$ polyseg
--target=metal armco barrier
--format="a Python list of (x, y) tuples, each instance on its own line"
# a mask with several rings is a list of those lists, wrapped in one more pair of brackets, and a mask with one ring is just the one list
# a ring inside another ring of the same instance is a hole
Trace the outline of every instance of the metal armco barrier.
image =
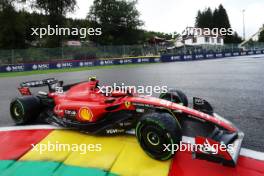
[(240, 52), (215, 53), (194, 54), (192, 55), (163, 55), (160, 57), (145, 57), (117, 59), (100, 60), (96, 60), (92, 61), (86, 60), (61, 61), (46, 63), (38, 63), (22, 64), (10, 65), (0, 66), (0, 73), (7, 72), (18, 72), (38, 70), (60, 69), (67, 68), (90, 67), (94, 66), (115, 65), (131, 64), (150, 63), (169, 62), (182, 61), (203, 60), (210, 59), (214, 59), (228, 57), (243, 56), (247, 55), (264, 54), (264, 48), (263, 50), (259, 50)]

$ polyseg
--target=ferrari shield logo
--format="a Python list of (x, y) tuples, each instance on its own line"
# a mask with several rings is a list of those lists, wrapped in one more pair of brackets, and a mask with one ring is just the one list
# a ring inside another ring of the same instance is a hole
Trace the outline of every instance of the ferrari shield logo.
[(125, 103), (125, 107), (128, 109), (131, 105), (131, 102), (126, 101)]
[(93, 115), (89, 108), (85, 107), (84, 107), (80, 109), (79, 112), (79, 117), (84, 120), (90, 121), (92, 119)]

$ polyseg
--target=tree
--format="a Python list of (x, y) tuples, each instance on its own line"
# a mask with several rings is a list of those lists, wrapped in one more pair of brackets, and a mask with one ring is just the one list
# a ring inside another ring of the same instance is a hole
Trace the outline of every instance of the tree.
[(25, 26), (24, 24), (25, 20), (22, 15), (15, 11), (15, 9), (13, 6), (13, 1), (9, 0), (3, 0), (5, 1), (1, 1), (0, 6), (1, 4), (0, 18), (0, 22), (1, 26), (0, 31), (0, 48), (8, 49), (19, 48), (25, 48)]
[(48, 22), (48, 18), (47, 16), (36, 12), (32, 12), (30, 13), (26, 11), (21, 11), (23, 12), (18, 12), (24, 17), (22, 18), (26, 19), (24, 23), (25, 27), (25, 38), (26, 42), (30, 44), (30, 43), (35, 42), (37, 41), (38, 42), (34, 44), (36, 45), (40, 45), (40, 43), (44, 43), (46, 39), (40, 39), (39, 36), (34, 35), (30, 35), (32, 34), (32, 29), (30, 28), (43, 28), (47, 27)]
[[(67, 12), (73, 12), (75, 9), (76, 4), (76, 0), (33, 0), (33, 6), (40, 10), (43, 10), (48, 17), (48, 23), (50, 26), (55, 28), (56, 25), (61, 26), (63, 25), (65, 20), (65, 16)], [(60, 46), (62, 42), (62, 38), (59, 36), (52, 36), (50, 37), (49, 38), (47, 44), (48, 47), (56, 47)]]
[(95, 37), (91, 37), (91, 39), (101, 44), (133, 44), (137, 43), (139, 35), (139, 28), (143, 23), (139, 18), (139, 13), (135, 6), (137, 1), (113, 0), (94, 0), (93, 4), (91, 8), (87, 17), (91, 23), (92, 27), (97, 28), (102, 28), (102, 35)]
[(237, 44), (242, 42), (242, 37), (238, 35), (237, 31), (236, 33), (235, 31), (233, 35), (229, 35), (224, 38), (226, 44), (227, 43), (236, 43)]
[(229, 20), (228, 14), (227, 13), (225, 9), (221, 3), (218, 8), (219, 9), (215, 9), (214, 13), (213, 18), (214, 27), (219, 28), (223, 28), (227, 29), (231, 27)]
[(211, 9), (210, 8), (206, 8), (205, 10), (201, 12), (199, 9), (196, 19), (195, 26), (199, 28), (208, 28), (212, 29), (213, 25), (213, 14)]
[(65, 16), (67, 12), (73, 12), (75, 9), (76, 4), (76, 0), (58, 0), (54, 1), (50, 0), (35, 0), (33, 3), (34, 6), (40, 9), (45, 11), (46, 14), (51, 15)]
[(223, 28), (227, 29), (231, 27), (227, 13), (224, 7), (220, 4), (218, 8), (213, 11), (209, 8), (207, 8), (203, 11), (202, 12), (199, 10), (197, 15), (196, 17), (195, 26), (201, 28), (211, 28), (209, 29), (216, 28)]
[(202, 19), (201, 21), (202, 13), (199, 9), (197, 15), (195, 18), (195, 27), (197, 27), (201, 26), (201, 23)]
[(21, 2), (18, 0), (1, 0), (0, 3), (0, 11), (6, 8), (7, 7), (13, 6), (11, 7), (13, 7), (15, 2), (17, 1)]
[(259, 35), (259, 42), (264, 42), (264, 29)]
[[(211, 28), (209, 29), (216, 28), (220, 29), (223, 28), (227, 30), (227, 29), (231, 28), (228, 15), (225, 9), (221, 3), (219, 6), (219, 7), (214, 10), (214, 12), (212, 12), (210, 8), (206, 8), (202, 13), (199, 9), (197, 16), (196, 17), (195, 26), (199, 28)], [(224, 36), (224, 42), (227, 43), (238, 43), (242, 41), (241, 37), (240, 37), (235, 31), (233, 35), (228, 35)]]

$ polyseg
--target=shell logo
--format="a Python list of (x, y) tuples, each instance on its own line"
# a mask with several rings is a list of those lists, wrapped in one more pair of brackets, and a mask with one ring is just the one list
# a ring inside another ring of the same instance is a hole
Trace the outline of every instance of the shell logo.
[(125, 106), (128, 110), (132, 104), (131, 102), (126, 101), (125, 104)]
[(80, 109), (79, 112), (79, 116), (82, 120), (91, 121), (91, 120), (93, 116), (93, 115), (90, 109), (86, 107), (84, 107)]

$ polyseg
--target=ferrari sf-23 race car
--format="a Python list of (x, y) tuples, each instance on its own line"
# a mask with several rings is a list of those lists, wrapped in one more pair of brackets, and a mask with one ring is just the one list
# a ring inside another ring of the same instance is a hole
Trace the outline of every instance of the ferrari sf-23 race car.
[[(85, 82), (81, 82), (69, 85), (63, 85), (63, 81), (59, 81), (53, 78), (37, 81), (24, 82), (20, 84), (19, 90), (22, 96), (13, 99), (10, 105), (10, 111), (12, 119), (19, 125), (33, 123), (37, 120), (47, 123), (98, 135), (111, 135), (124, 134), (129, 131), (134, 130), (137, 140), (144, 151), (151, 157), (158, 160), (167, 160), (174, 156), (175, 151), (170, 150), (181, 143), (184, 132), (184, 123), (188, 121), (196, 122), (202, 126), (197, 125), (201, 130), (206, 131), (201, 134), (194, 134), (195, 140), (195, 145), (199, 146), (196, 150), (192, 151), (194, 158), (207, 160), (216, 162), (231, 166), (235, 166), (239, 155), (244, 134), (230, 122), (213, 112), (212, 106), (205, 99), (193, 97), (193, 108), (188, 108), (188, 100), (185, 94), (181, 91), (175, 89), (161, 94), (159, 98), (141, 95), (132, 90), (123, 90), (117, 89), (108, 94), (99, 87), (99, 82), (94, 76)], [(32, 87), (45, 87), (49, 88), (48, 92), (41, 91), (33, 95), (30, 89)], [(233, 150), (228, 150), (231, 145)], [(220, 148), (227, 150), (216, 150)]]

